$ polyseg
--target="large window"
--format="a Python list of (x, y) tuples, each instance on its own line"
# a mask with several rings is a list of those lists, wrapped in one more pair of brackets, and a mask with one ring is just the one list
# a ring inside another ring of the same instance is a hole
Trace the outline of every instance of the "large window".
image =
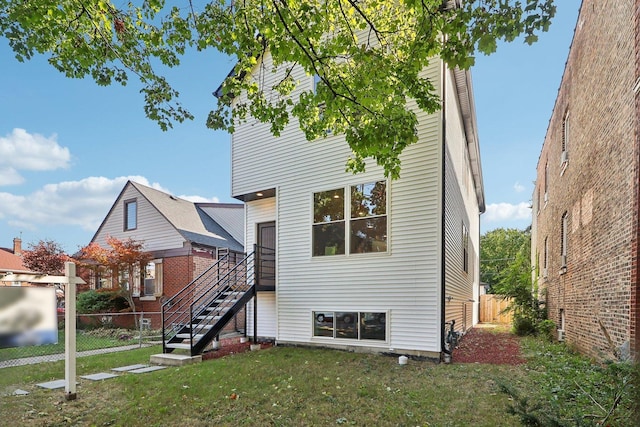
[(160, 296), (162, 293), (162, 260), (158, 259), (150, 262), (146, 265), (144, 273), (144, 296)]
[(345, 208), (344, 197), (344, 188), (316, 193), (314, 195), (313, 256), (345, 254), (345, 219), (344, 212)]
[[(347, 249), (349, 253), (387, 252), (387, 193), (385, 180), (377, 182), (350, 186), (347, 193), (344, 188), (314, 193), (313, 220), (313, 256), (340, 255), (345, 254)], [(345, 194), (350, 199), (345, 201)]]
[(137, 228), (137, 202), (134, 198), (133, 200), (128, 200), (124, 202), (124, 231), (132, 230)]
[(324, 312), (313, 312), (313, 335), (317, 337), (323, 337), (349, 339), (364, 340), (386, 340), (386, 312)]

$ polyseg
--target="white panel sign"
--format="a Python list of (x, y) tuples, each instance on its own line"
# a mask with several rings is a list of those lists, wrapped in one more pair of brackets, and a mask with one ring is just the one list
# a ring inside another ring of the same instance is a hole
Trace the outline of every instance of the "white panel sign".
[(50, 344), (56, 344), (58, 339), (57, 332), (56, 296), (54, 288), (24, 287), (0, 287), (0, 348)]

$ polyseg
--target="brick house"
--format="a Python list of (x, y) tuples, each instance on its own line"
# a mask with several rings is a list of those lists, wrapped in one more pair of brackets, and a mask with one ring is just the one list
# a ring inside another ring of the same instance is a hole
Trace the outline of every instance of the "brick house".
[(2, 281), (2, 277), (8, 273), (23, 274), (33, 274), (23, 263), (21, 256), (22, 250), (22, 240), (19, 238), (13, 238), (13, 248), (6, 248), (0, 247), (0, 286), (14, 286), (13, 282)]
[(638, 327), (640, 274), (638, 270), (640, 202), (639, 184), (640, 164), (639, 120), (640, 116), (640, 9), (636, 0), (583, 0), (560, 87), (537, 166), (536, 184), (533, 196), (532, 259), (535, 280), (546, 299), (549, 318), (557, 324), (559, 337), (585, 354), (601, 359), (612, 358), (638, 357)]
[[(132, 289), (137, 311), (160, 313), (163, 302), (175, 294), (215, 263), (222, 254), (243, 254), (244, 208), (242, 204), (208, 203), (193, 203), (132, 181), (128, 181), (114, 203), (91, 241), (108, 248), (107, 238), (111, 236), (121, 240), (130, 238), (144, 243), (144, 250), (151, 253), (153, 258), (132, 282)], [(112, 288), (115, 278), (108, 272), (102, 275), (93, 273), (87, 280), (91, 289)], [(160, 315), (150, 316), (155, 327), (160, 327)], [(234, 325), (245, 322), (243, 315)], [(122, 281), (122, 276), (116, 279)]]

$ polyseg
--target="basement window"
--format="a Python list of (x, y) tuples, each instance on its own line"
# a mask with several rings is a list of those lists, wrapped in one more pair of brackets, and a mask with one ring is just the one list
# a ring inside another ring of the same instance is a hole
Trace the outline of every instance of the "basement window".
[(365, 312), (313, 311), (313, 337), (324, 337), (338, 339), (369, 340), (386, 341), (386, 312)]

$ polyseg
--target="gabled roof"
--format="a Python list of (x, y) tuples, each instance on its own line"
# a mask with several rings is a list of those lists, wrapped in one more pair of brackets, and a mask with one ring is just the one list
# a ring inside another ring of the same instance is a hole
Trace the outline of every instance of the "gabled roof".
[(238, 220), (243, 224), (244, 218), (244, 204), (228, 204), (206, 203), (206, 211), (197, 204), (132, 181), (128, 181), (93, 238), (93, 242), (109, 216), (129, 186), (135, 188), (167, 221), (186, 240), (193, 244), (221, 248), (228, 248), (234, 251), (243, 252), (243, 238), (239, 239), (235, 226)]
[(17, 273), (30, 273), (31, 271), (24, 265), (21, 257), (14, 254), (12, 250), (5, 248), (0, 248), (0, 273), (12, 272)]
[[(237, 251), (243, 251), (243, 244), (234, 238), (231, 233), (227, 230), (212, 217), (200, 208), (197, 204), (129, 180), (130, 184), (134, 187), (168, 220), (185, 239), (194, 243), (210, 246), (226, 248)], [(239, 204), (218, 204), (210, 203), (208, 211), (213, 212), (217, 210), (216, 205), (220, 205), (220, 209), (230, 209), (243, 220), (244, 216), (244, 206)]]

